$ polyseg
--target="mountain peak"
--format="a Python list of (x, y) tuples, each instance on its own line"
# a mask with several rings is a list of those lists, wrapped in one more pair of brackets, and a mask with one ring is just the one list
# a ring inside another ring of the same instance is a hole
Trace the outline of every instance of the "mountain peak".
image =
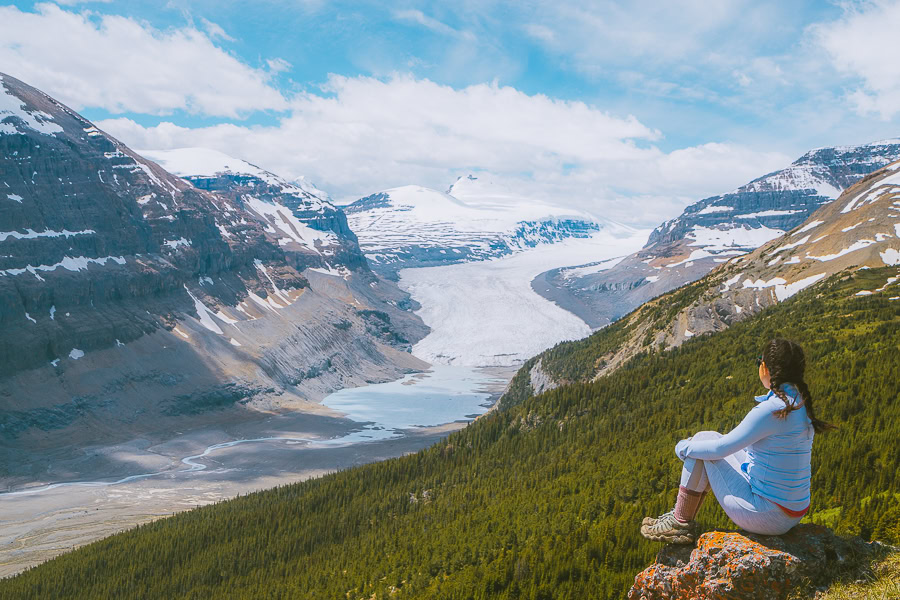
[(156, 162), (167, 171), (186, 178), (213, 178), (222, 174), (254, 177), (270, 185), (281, 189), (284, 193), (313, 198), (330, 205), (331, 199), (329, 194), (313, 185), (302, 176), (293, 180), (288, 180), (245, 160), (237, 158), (213, 149), (200, 147), (187, 147), (167, 150), (142, 150), (140, 154)]

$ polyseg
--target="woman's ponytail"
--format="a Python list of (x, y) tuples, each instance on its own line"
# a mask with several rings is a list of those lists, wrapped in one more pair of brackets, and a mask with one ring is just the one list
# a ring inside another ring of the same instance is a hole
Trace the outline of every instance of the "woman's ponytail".
[(793, 402), (783, 390), (783, 385), (787, 383), (794, 384), (800, 393), (815, 432), (818, 433), (837, 428), (833, 425), (816, 418), (811, 393), (804, 379), (805, 367), (805, 356), (801, 347), (797, 344), (788, 340), (777, 338), (770, 341), (763, 350), (762, 359), (770, 373), (770, 390), (784, 402), (785, 407), (773, 413), (780, 418), (784, 418), (791, 412), (798, 409), (800, 405)]

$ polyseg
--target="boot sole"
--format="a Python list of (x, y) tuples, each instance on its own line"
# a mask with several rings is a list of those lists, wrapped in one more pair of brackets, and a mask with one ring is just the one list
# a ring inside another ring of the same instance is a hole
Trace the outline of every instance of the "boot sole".
[(658, 535), (646, 534), (642, 533), (643, 537), (651, 541), (661, 542), (673, 544), (693, 544), (695, 540), (694, 536), (690, 535), (656, 536)]
[(678, 533), (666, 534), (657, 534), (649, 533), (643, 525), (641, 528), (641, 535), (648, 540), (667, 543), (678, 544), (691, 544), (695, 542), (696, 536), (693, 532), (689, 532), (687, 531)]

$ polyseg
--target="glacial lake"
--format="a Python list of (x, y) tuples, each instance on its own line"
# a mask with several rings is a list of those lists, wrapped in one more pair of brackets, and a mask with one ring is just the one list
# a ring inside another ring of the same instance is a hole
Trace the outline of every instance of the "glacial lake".
[(357, 388), (344, 389), (325, 398), (322, 403), (356, 421), (370, 423), (363, 430), (344, 437), (344, 441), (362, 441), (393, 438), (402, 435), (403, 430), (431, 427), (462, 421), (470, 421), (487, 412), (491, 405), (491, 389), (506, 383), (505, 379), (492, 375), (484, 370), (467, 367), (435, 365), (430, 372), (408, 375), (396, 381)]

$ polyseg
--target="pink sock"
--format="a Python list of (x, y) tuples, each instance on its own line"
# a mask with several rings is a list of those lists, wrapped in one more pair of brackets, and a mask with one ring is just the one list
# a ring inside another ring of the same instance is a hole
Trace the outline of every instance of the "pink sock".
[(706, 492), (700, 492), (689, 489), (680, 485), (674, 511), (674, 515), (676, 519), (683, 523), (692, 521), (699, 509), (703, 501)]

